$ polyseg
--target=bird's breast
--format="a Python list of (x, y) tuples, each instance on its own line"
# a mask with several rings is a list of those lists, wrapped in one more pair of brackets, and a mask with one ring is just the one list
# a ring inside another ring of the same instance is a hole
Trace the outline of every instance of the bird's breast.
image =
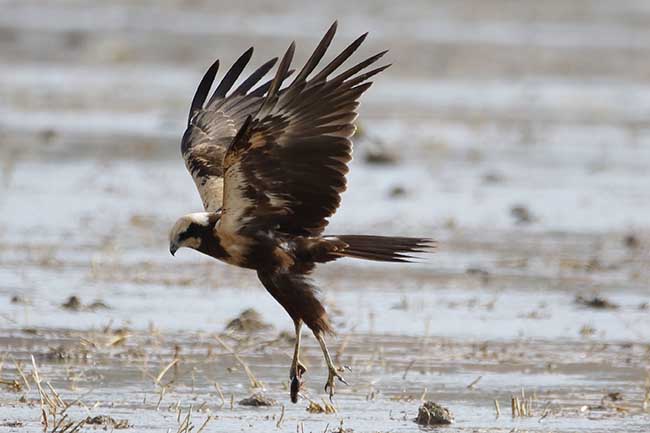
[(219, 242), (221, 247), (224, 251), (226, 253), (224, 257), (216, 257), (219, 259), (229, 264), (241, 267), (249, 267), (249, 257), (254, 249), (255, 245), (254, 239), (234, 233), (220, 232), (219, 235)]

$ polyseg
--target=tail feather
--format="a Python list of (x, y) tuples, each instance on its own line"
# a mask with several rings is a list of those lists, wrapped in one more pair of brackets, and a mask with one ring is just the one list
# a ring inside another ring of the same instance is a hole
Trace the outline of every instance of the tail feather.
[(365, 235), (342, 235), (332, 237), (344, 243), (346, 247), (336, 252), (343, 256), (377, 261), (392, 262), (410, 262), (415, 258), (412, 254), (424, 253), (431, 252), (435, 247), (435, 241), (427, 238), (396, 237)]

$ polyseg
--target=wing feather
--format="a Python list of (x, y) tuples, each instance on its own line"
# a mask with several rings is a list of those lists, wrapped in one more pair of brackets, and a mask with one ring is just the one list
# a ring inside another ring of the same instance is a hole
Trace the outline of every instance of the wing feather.
[(321, 233), (340, 204), (340, 195), (346, 188), (347, 163), (351, 160), (352, 146), (350, 139), (355, 130), (354, 122), (359, 98), (371, 85), (367, 80), (389, 66), (383, 66), (364, 73), (360, 73), (381, 58), (385, 52), (373, 56), (329, 79), (327, 78), (354, 53), (367, 36), (363, 34), (312, 78), (308, 78), (322, 59), (334, 36), (337, 27), (334, 22), (303, 67), (288, 87), (280, 90), (293, 57), (295, 45), (291, 44), (281, 61), (278, 70), (258, 111), (250, 115), (242, 125), (225, 154), (224, 197), (221, 221), (218, 231), (233, 234), (254, 233), (261, 230), (274, 230), (297, 235), (315, 235)]
[(208, 103), (208, 108), (215, 101), (218, 99), (224, 99), (226, 95), (251, 59), (254, 49), (251, 47), (239, 57), (237, 61), (232, 65), (218, 86), (213, 95)]
[(192, 101), (188, 121), (188, 125), (181, 142), (181, 151), (185, 164), (197, 187), (206, 211), (216, 211), (222, 206), (223, 196), (223, 161), (228, 146), (248, 116), (257, 112), (265, 100), (264, 96), (274, 80), (270, 80), (251, 91), (277, 62), (277, 58), (272, 59), (261, 65), (240, 84), (234, 91), (230, 92), (235, 82), (239, 79), (252, 56), (254, 50), (250, 48), (240, 56), (226, 73), (207, 103), (205, 103), (219, 68), (219, 60), (215, 61), (207, 70), (199, 85)]

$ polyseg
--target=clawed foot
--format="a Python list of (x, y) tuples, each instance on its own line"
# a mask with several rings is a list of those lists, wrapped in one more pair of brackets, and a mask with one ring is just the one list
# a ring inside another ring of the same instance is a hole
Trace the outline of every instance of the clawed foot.
[(333, 399), (335, 383), (334, 379), (337, 379), (344, 384), (348, 385), (345, 379), (344, 379), (336, 368), (333, 366), (329, 368), (328, 380), (324, 388), (324, 390), (329, 393), (330, 402)]
[(290, 387), (290, 395), (292, 403), (297, 403), (299, 393), (303, 385), (302, 376), (306, 371), (306, 369), (303, 364), (297, 361), (296, 366), (291, 368), (290, 375), (291, 382)]

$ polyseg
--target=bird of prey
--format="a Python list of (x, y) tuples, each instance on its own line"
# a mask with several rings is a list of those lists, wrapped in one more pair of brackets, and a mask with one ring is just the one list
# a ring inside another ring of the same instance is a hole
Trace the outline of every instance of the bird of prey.
[(232, 90), (252, 56), (253, 47), (246, 51), (231, 67), (208, 99), (219, 65), (218, 60), (210, 66), (200, 83), (191, 104), (187, 128), (181, 142), (182, 155), (203, 202), (204, 211), (183, 216), (174, 225), (170, 234), (170, 251), (172, 255), (180, 248), (187, 247), (232, 265), (255, 270), (265, 288), (288, 313), (295, 325), (296, 341), (290, 372), (291, 399), (295, 404), (306, 369), (299, 360), (302, 323), (309, 327), (320, 345), (329, 371), (325, 390), (332, 398), (335, 378), (346, 383), (329, 355), (324, 336), (334, 332), (315, 287), (308, 277), (316, 265), (345, 257), (388, 262), (405, 262), (412, 258), (411, 253), (425, 252), (434, 245), (430, 239), (363, 235), (324, 235), (323, 231), (340, 203), (340, 195), (346, 188), (346, 175), (352, 152), (352, 142), (359, 97), (372, 85), (368, 80), (389, 66), (366, 70), (384, 55), (384, 51), (342, 71), (340, 67), (365, 40), (367, 33), (359, 37), (320, 70), (314, 73), (332, 40), (337, 26), (336, 21), (326, 33), (311, 56), (289, 84), (284, 85), (293, 72), (290, 68), (296, 43), (291, 44), (282, 58), (272, 80), (258, 84), (277, 62), (277, 57), (263, 64)]

